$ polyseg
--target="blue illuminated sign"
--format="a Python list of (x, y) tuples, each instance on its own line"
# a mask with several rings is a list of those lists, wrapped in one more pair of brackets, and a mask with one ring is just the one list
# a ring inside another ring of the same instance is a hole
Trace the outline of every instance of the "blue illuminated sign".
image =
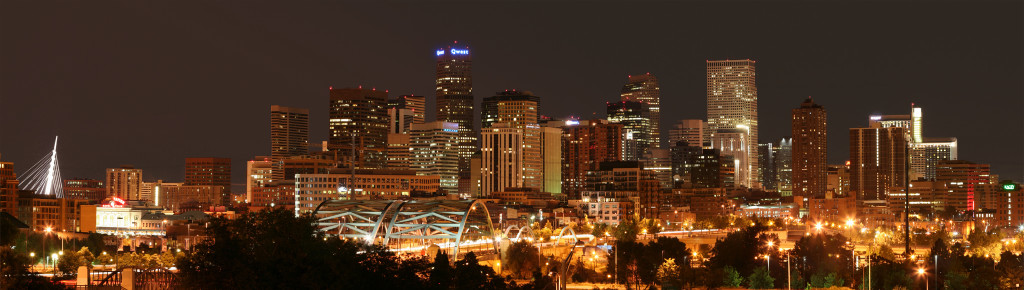
[(456, 55), (467, 55), (469, 54), (469, 50), (467, 49), (464, 50), (454, 49), (455, 48), (451, 49), (451, 54)]
[(457, 130), (455, 129), (443, 129), (443, 131), (448, 132), (457, 132)]
[(437, 55), (439, 56), (444, 54), (446, 52), (443, 50), (437, 50), (436, 52), (436, 56)]

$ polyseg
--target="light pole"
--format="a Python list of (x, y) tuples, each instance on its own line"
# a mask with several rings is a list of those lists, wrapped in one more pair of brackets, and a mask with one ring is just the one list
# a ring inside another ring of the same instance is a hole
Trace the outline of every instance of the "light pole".
[(917, 270), (919, 276), (925, 276), (923, 277), (926, 282), (926, 290), (930, 289), (929, 288), (929, 280), (926, 276), (926, 273), (924, 268), (919, 268), (918, 271)]

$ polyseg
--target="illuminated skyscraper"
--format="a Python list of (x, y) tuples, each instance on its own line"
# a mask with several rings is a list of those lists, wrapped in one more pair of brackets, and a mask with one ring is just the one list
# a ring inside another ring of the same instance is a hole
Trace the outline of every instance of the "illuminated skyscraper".
[(792, 196), (792, 153), (793, 140), (792, 138), (784, 137), (779, 141), (774, 159), (775, 160), (776, 188), (782, 196)]
[(522, 129), (508, 127), (503, 123), (496, 123), (490, 128), (483, 130), (482, 134), (481, 159), (481, 195), (485, 197), (495, 192), (500, 192), (511, 187), (524, 187), (525, 168), (524, 163), (524, 134)]
[(141, 187), (143, 170), (135, 168), (131, 166), (123, 166), (119, 168), (110, 168), (106, 170), (106, 192), (108, 196), (113, 196), (129, 200), (142, 200)]
[(387, 91), (358, 88), (330, 89), (330, 108), (329, 115), (330, 121), (328, 143), (328, 149), (340, 151), (338, 156), (346, 160), (351, 159), (353, 146), (353, 133), (355, 136), (354, 145), (357, 167), (371, 169), (380, 169), (385, 167), (386, 163), (385, 155), (389, 120), (386, 108), (387, 100)]
[(485, 98), (484, 105), (486, 130), (496, 124), (501, 124), (506, 128), (512, 128), (521, 130), (523, 143), (522, 160), (523, 187), (543, 189), (543, 162), (542, 133), (538, 121), (539, 97), (526, 93), (514, 91), (499, 92), (496, 96)]
[(470, 159), (476, 150), (476, 127), (474, 123), (474, 99), (472, 89), (472, 77), (471, 73), (472, 61), (470, 50), (467, 45), (460, 45), (455, 42), (446, 48), (436, 50), (437, 63), (436, 68), (436, 120), (444, 122), (457, 123), (459, 132), (459, 158), (460, 179), (469, 179), (470, 170)]
[(278, 159), (290, 156), (304, 155), (308, 153), (307, 149), (309, 145), (309, 113), (308, 109), (286, 107), (284, 106), (272, 105), (270, 114), (271, 152), (271, 158)]
[(660, 89), (657, 78), (649, 73), (641, 75), (632, 75), (628, 76), (629, 82), (622, 87), (620, 96), (622, 101), (636, 101), (648, 104), (650, 118), (649, 131), (647, 134), (648, 142), (651, 148), (660, 148), (661, 142), (660, 135)]
[(596, 119), (594, 120), (573, 122), (568, 124), (564, 129), (562, 144), (562, 151), (564, 158), (562, 172), (562, 192), (573, 198), (579, 198), (579, 194), (586, 189), (586, 177), (587, 171), (597, 170), (600, 162), (617, 161), (621, 160), (622, 141), (623, 137), (623, 125), (610, 123), (605, 120)]
[(800, 107), (792, 110), (792, 132), (793, 136), (792, 159), (792, 173), (793, 195), (804, 197), (824, 197), (827, 185), (827, 114), (825, 108), (815, 103), (809, 96)]
[(623, 161), (639, 161), (642, 156), (649, 152), (650, 146), (650, 112), (648, 104), (636, 101), (622, 101), (620, 102), (611, 102), (607, 104), (607, 114), (609, 122), (623, 124), (623, 131), (624, 137), (622, 141), (623, 148), (621, 151)]
[[(750, 172), (758, 167), (757, 143), (758, 139), (758, 121), (757, 90), (755, 82), (755, 61), (747, 59), (748, 60), (725, 60), (707, 61), (706, 71), (707, 81), (707, 126), (705, 130), (705, 140), (710, 140), (719, 130), (730, 129), (748, 130), (745, 150), (747, 161), (744, 165), (746, 171)], [(748, 174), (743, 180), (737, 179), (736, 184), (751, 187), (756, 184), (757, 178), (755, 174)], [(737, 173), (742, 169), (737, 168)]]
[(958, 160), (958, 153), (957, 138), (934, 138), (924, 137), (921, 142), (918, 142), (912, 145), (911, 152), (911, 160), (912, 178), (936, 179), (936, 169), (939, 162), (943, 161)]

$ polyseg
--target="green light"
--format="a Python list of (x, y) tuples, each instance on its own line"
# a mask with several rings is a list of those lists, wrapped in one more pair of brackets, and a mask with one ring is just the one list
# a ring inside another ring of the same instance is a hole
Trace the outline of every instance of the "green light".
[(1006, 190), (1011, 191), (1016, 189), (1016, 184), (1004, 184), (1003, 186), (1004, 190)]

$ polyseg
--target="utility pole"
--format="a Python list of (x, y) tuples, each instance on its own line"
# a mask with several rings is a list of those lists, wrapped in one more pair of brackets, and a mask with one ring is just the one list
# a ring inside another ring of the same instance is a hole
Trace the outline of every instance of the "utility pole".
[(791, 290), (791, 269), (790, 254), (791, 253), (787, 252), (787, 289)]
[(355, 182), (356, 168), (355, 163), (356, 165), (356, 133), (352, 131), (351, 136), (351, 151), (350, 170), (351, 168), (349, 183), (347, 186), (348, 192), (348, 199), (354, 199), (353, 194)]
[(871, 258), (870, 254), (867, 258), (868, 266), (868, 290), (872, 289), (871, 288)]
[[(905, 204), (905, 250), (904, 257), (910, 257), (912, 251), (910, 246), (909, 211), (909, 187), (910, 179), (909, 181), (910, 173), (910, 153), (909, 149), (910, 145), (910, 141), (913, 137), (909, 131), (904, 135), (908, 137), (905, 143), (904, 167), (904, 182)], [(913, 113), (913, 103), (911, 110)]]

